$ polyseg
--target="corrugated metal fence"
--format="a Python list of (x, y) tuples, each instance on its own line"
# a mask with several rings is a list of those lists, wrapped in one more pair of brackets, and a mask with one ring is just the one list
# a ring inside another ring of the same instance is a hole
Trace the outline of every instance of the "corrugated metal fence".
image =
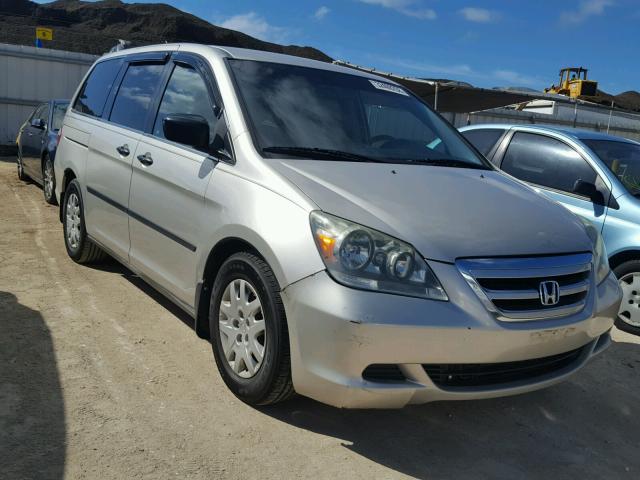
[(86, 72), (97, 57), (92, 55), (33, 47), (4, 44), (0, 44), (0, 146), (13, 145), (19, 128), (37, 104), (53, 98), (69, 98), (74, 92)]

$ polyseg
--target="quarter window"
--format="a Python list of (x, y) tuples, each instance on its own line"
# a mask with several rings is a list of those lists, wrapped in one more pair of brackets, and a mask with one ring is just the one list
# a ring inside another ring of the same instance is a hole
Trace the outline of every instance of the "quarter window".
[(487, 157), (495, 145), (504, 133), (504, 129), (475, 129), (462, 132), (462, 135), (486, 157)]
[(502, 170), (524, 181), (557, 190), (572, 193), (576, 180), (581, 180), (595, 184), (597, 175), (587, 162), (572, 148), (560, 141), (546, 136), (522, 132), (518, 132), (513, 136), (502, 163)]
[(143, 130), (150, 105), (158, 88), (165, 64), (130, 64), (117, 93), (111, 113), (110, 120), (117, 124), (137, 130)]
[(185, 114), (202, 116), (209, 124), (209, 144), (213, 143), (215, 133), (216, 119), (207, 87), (203, 78), (194, 68), (181, 64), (176, 64), (163, 96), (155, 121), (153, 134), (164, 139), (163, 122), (166, 117), (172, 114)]
[(96, 64), (82, 88), (74, 103), (73, 109), (79, 112), (97, 117), (103, 116), (102, 115), (106, 100), (111, 90), (122, 63), (119, 58), (114, 60), (107, 60)]

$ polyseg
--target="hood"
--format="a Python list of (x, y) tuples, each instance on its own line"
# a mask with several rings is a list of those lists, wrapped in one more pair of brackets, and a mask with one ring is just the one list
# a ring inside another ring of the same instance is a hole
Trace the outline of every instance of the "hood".
[(324, 211), (383, 232), (410, 243), (426, 258), (446, 262), (454, 262), (457, 258), (472, 257), (524, 256), (592, 251), (592, 245), (579, 219), (559, 204), (546, 198), (502, 172), (495, 171), (416, 165), (405, 165), (304, 160), (274, 160), (269, 162), (279, 173), (291, 181)]

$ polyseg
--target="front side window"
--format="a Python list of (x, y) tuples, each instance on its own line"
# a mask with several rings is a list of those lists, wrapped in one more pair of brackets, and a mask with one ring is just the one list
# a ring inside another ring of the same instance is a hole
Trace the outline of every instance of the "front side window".
[(618, 178), (631, 195), (640, 196), (640, 145), (632, 143), (610, 140), (582, 140), (606, 165)]
[(46, 123), (46, 118), (43, 117), (43, 113), (47, 105), (48, 104), (41, 104), (35, 109), (30, 118), (29, 121), (30, 122), (36, 119), (43, 119)]
[(60, 102), (54, 104), (52, 119), (52, 123), (51, 130), (57, 131), (61, 128), (65, 114), (69, 104)]
[(77, 111), (89, 115), (97, 117), (102, 116), (103, 110), (107, 99), (122, 63), (120, 59), (108, 60), (96, 64), (79, 93), (76, 99), (73, 108)]
[(493, 148), (504, 133), (504, 129), (490, 128), (492, 129), (475, 129), (462, 132), (463, 136), (487, 158)]
[(428, 164), (474, 168), (492, 168), (463, 142), (455, 129), (402, 87), (384, 81), (353, 74), (277, 63), (230, 59), (229, 64), (251, 125), (256, 146), (267, 157), (280, 157), (286, 155), (298, 158)]
[(505, 154), (502, 164), (502, 169), (506, 172), (521, 180), (545, 187), (566, 192), (573, 193), (577, 180), (595, 184), (597, 176), (595, 172), (587, 162), (573, 148), (558, 140), (547, 136), (522, 132), (516, 132), (513, 137)]
[(153, 134), (164, 139), (163, 121), (166, 117), (173, 114), (197, 115), (205, 119), (209, 125), (209, 143), (213, 144), (215, 134), (216, 118), (205, 81), (195, 69), (182, 64), (176, 64), (166, 88), (155, 120)]
[(110, 117), (110, 121), (135, 130), (143, 130), (151, 102), (157, 92), (165, 64), (130, 64), (125, 74), (114, 101)]

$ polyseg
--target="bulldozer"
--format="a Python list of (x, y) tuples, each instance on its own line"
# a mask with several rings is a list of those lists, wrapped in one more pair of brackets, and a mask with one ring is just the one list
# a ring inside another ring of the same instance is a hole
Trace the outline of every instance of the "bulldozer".
[(564, 95), (574, 98), (586, 96), (596, 96), (598, 82), (587, 79), (587, 69), (582, 67), (568, 67), (560, 70), (560, 80), (558, 86), (554, 85), (545, 89), (545, 93), (550, 93)]

